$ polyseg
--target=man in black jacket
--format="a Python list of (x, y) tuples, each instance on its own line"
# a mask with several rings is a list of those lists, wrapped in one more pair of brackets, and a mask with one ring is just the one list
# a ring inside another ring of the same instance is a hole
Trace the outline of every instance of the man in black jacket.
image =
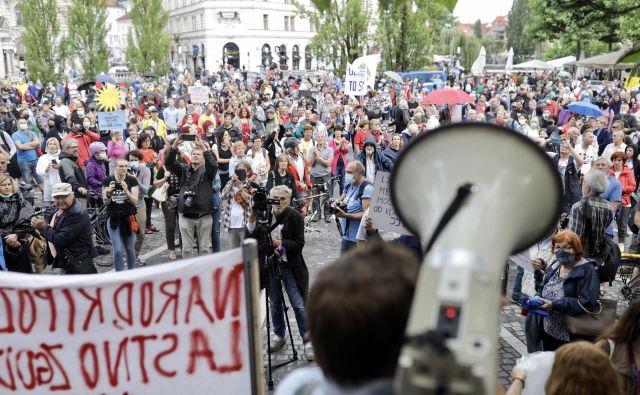
[(178, 163), (177, 159), (178, 147), (183, 141), (183, 135), (179, 135), (166, 153), (165, 162), (167, 169), (181, 178), (181, 188), (178, 200), (179, 225), (182, 241), (182, 248), (183, 258), (190, 256), (194, 253), (197, 234), (198, 254), (208, 254), (211, 242), (212, 216), (214, 209), (212, 184), (218, 171), (216, 160), (207, 143), (201, 140), (199, 136), (196, 137), (195, 146), (191, 154), (191, 164)]
[[(302, 252), (305, 243), (304, 234), (304, 221), (299, 212), (290, 206), (292, 191), (286, 186), (280, 185), (272, 188), (270, 192), (271, 198), (279, 200), (280, 204), (272, 207), (273, 214), (270, 237), (275, 251), (260, 251), (268, 256), (275, 255), (273, 267), (269, 272), (269, 288), (270, 310), (274, 332), (269, 345), (269, 352), (277, 351), (284, 346), (286, 325), (284, 320), (282, 284), (286, 290), (290, 303), (293, 308), (300, 335), (304, 340), (307, 329), (306, 302), (308, 296), (309, 274)], [(251, 237), (261, 237), (257, 232), (253, 210), (250, 215), (247, 227)], [(313, 349), (309, 340), (304, 341), (304, 355), (307, 360), (313, 360)]]
[(58, 171), (62, 182), (70, 184), (76, 197), (79, 201), (82, 207), (87, 207), (88, 183), (84, 171), (78, 166), (77, 162), (79, 145), (75, 139), (71, 138), (64, 141), (62, 145), (62, 151), (60, 155), (60, 159)]
[(53, 185), (51, 194), (56, 203), (58, 210), (53, 216), (50, 224), (46, 223), (43, 217), (35, 217), (31, 219), (31, 226), (39, 231), (49, 244), (49, 253), (53, 261), (53, 267), (60, 267), (66, 274), (77, 274), (79, 268), (75, 268), (69, 265), (66, 258), (83, 258), (83, 262), (87, 267), (81, 272), (85, 273), (96, 272), (91, 259), (97, 255), (92, 240), (92, 235), (89, 216), (86, 209), (82, 207), (78, 200), (74, 198), (74, 193), (70, 184), (66, 183), (58, 183)]

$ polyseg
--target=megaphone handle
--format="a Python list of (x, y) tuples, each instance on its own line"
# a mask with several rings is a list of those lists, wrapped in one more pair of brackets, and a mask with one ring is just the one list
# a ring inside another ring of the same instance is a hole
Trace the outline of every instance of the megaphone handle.
[(473, 183), (465, 183), (459, 187), (455, 197), (441, 218), (424, 251), (425, 257), (447, 225), (456, 214), (470, 195), (478, 189)]

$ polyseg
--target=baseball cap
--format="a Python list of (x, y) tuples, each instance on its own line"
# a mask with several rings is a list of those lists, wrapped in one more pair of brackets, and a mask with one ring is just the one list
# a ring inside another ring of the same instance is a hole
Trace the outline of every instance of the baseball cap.
[(51, 195), (52, 197), (61, 196), (67, 196), (71, 194), (73, 194), (72, 186), (70, 184), (66, 183), (57, 183), (53, 185)]

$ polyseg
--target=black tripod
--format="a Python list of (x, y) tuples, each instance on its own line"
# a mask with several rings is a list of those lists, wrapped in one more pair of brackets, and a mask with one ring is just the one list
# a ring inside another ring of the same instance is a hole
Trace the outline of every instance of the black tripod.
[(267, 274), (263, 284), (265, 289), (266, 324), (267, 336), (268, 364), (268, 389), (273, 391), (274, 385), (272, 374), (272, 370), (289, 364), (299, 359), (293, 340), (292, 332), (287, 313), (288, 308), (285, 303), (283, 294), (282, 302), (285, 318), (285, 322), (293, 351), (292, 357), (286, 361), (276, 365), (272, 364), (270, 345), (270, 331), (271, 327), (269, 303), (269, 295), (270, 281), (277, 281), (278, 285), (281, 286), (280, 268), (278, 266), (280, 261), (279, 257), (274, 254), (274, 248), (270, 234), (271, 230), (270, 227), (272, 215), (270, 210), (263, 216), (258, 215), (258, 218), (265, 218), (265, 221), (258, 220), (256, 227), (256, 238), (258, 242), (261, 273)]

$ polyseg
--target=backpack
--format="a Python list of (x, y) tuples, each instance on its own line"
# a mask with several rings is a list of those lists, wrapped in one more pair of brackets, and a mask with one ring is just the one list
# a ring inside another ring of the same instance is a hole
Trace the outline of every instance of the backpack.
[[(605, 237), (601, 245), (596, 246), (593, 256), (587, 257), (587, 258), (594, 263), (597, 271), (600, 283), (608, 282), (610, 286), (615, 278), (620, 263), (621, 253), (618, 244), (610, 240)], [(588, 199), (586, 199), (584, 204), (585, 226), (587, 230), (587, 238), (590, 245), (593, 245), (592, 226), (592, 216), (589, 207)]]

